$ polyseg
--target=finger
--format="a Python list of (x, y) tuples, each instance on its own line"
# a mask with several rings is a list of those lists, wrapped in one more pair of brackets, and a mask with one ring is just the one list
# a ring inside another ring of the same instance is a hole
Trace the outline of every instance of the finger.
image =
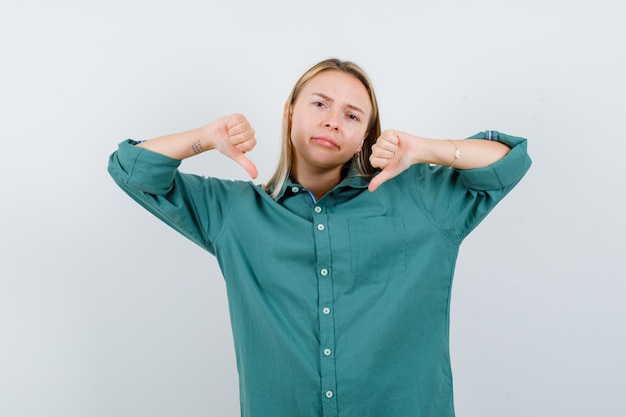
[(373, 192), (380, 186), (384, 183), (400, 174), (403, 170), (398, 168), (395, 164), (392, 166), (388, 166), (382, 170), (379, 174), (374, 177), (370, 182), (368, 189)]
[(249, 152), (250, 151), (255, 147), (257, 143), (256, 139), (253, 136), (252, 138), (245, 141), (234, 146), (237, 150), (243, 153)]
[(381, 134), (377, 142), (385, 142), (392, 145), (397, 145), (399, 141), (397, 133), (395, 130), (386, 130), (381, 133)]
[(248, 120), (242, 115), (238, 114), (235, 114), (230, 116), (226, 124), (229, 141), (234, 145), (235, 145), (244, 141), (255, 135), (255, 131), (251, 126)]
[(243, 144), (247, 142), (251, 142), (251, 144), (256, 144), (256, 140), (254, 134), (254, 130), (250, 130), (243, 133), (232, 136), (229, 137), (229, 141), (232, 146), (238, 146)]
[(380, 173), (371, 180), (369, 184), (368, 189), (370, 192), (374, 192), (379, 186), (388, 180), (394, 177), (396, 175), (387, 170), (383, 169)]
[[(390, 141), (383, 137), (380, 137), (377, 141), (372, 147), (372, 152), (370, 156), (370, 162), (373, 166), (378, 167), (383, 167), (389, 163), (396, 155), (398, 149), (398, 145), (392, 141)], [(387, 159), (387, 162), (383, 161)]]
[(249, 159), (242, 153), (239, 154), (234, 156), (233, 155), (232, 159), (244, 168), (251, 178), (255, 179), (258, 175), (258, 171), (254, 163)]
[(373, 167), (382, 168), (386, 167), (393, 160), (396, 155), (394, 151), (385, 150), (375, 144), (372, 148), (372, 152), (369, 158), (370, 162)]
[(369, 159), (370, 160), (370, 164), (375, 168), (379, 168), (383, 169), (390, 163), (390, 159), (388, 158), (380, 158), (373, 155), (371, 155)]
[(374, 146), (381, 150), (385, 150), (387, 151), (394, 152), (397, 148), (397, 141), (395, 137), (391, 138), (387, 137), (380, 137)]
[(228, 117), (228, 119), (226, 123), (227, 128), (229, 131), (235, 127), (239, 127), (246, 124), (249, 126), (249, 122), (247, 120), (242, 114), (236, 113)]
[(375, 148), (377, 149), (374, 149), (371, 155), (372, 157), (380, 159), (392, 159), (395, 154), (393, 151), (391, 151), (379, 148)]
[(255, 131), (247, 121), (243, 123), (239, 124), (228, 129), (228, 133), (231, 143), (240, 142), (245, 140), (255, 135)]

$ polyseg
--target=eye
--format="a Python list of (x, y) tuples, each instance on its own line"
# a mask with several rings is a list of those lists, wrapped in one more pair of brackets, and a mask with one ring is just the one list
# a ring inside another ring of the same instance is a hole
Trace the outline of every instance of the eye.
[(357, 115), (353, 114), (348, 114), (347, 117), (351, 120), (356, 121), (360, 121), (360, 119)]
[(325, 106), (325, 104), (323, 102), (319, 101), (314, 101), (313, 104), (313, 106), (320, 108)]

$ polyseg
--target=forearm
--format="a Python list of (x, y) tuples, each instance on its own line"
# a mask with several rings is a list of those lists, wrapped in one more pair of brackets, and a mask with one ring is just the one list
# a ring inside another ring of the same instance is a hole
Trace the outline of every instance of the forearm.
[[(525, 153), (525, 139), (508, 137), (515, 140), (504, 143), (494, 140), (488, 140), (482, 139), (482, 135), (477, 135), (470, 139), (458, 140), (450, 140), (428, 139), (395, 130), (385, 130), (373, 146), (370, 161), (373, 167), (380, 168), (382, 171), (370, 181), (369, 190), (374, 191), (383, 183), (396, 176), (415, 164), (432, 164), (451, 167), (462, 170), (469, 170), (463, 174), (471, 175), (475, 169), (491, 166), (508, 155), (511, 150), (518, 149), (519, 144), (523, 144), (522, 155), (517, 151), (518, 157), (523, 157), (520, 178), (527, 169), (530, 161)], [(506, 177), (512, 177), (508, 173)]]
[(181, 160), (208, 150), (216, 148), (210, 139), (209, 126), (202, 127), (179, 133), (163, 136), (139, 143), (137, 146), (156, 152), (174, 159)]
[(255, 132), (245, 117), (239, 113), (228, 116), (224, 116), (205, 126), (184, 132), (160, 137), (138, 144), (138, 146), (180, 161), (181, 160), (208, 150), (216, 149), (242, 166), (252, 178), (256, 178), (258, 173), (254, 164), (246, 157), (245, 153), (251, 151), (256, 144)]
[(457, 169), (473, 169), (480, 168), (491, 165), (506, 156), (510, 150), (508, 146), (500, 142), (477, 139), (452, 140), (425, 139), (421, 138), (417, 151), (418, 159), (415, 163), (424, 163), (435, 164), (445, 166), (452, 166)]

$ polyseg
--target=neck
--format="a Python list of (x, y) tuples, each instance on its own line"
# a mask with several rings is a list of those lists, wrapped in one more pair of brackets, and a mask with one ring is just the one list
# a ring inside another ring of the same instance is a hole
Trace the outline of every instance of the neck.
[(303, 172), (295, 166), (293, 172), (292, 170), (293, 179), (315, 195), (316, 199), (319, 200), (328, 192), (338, 184), (341, 180), (341, 167), (331, 170), (323, 170), (312, 172)]

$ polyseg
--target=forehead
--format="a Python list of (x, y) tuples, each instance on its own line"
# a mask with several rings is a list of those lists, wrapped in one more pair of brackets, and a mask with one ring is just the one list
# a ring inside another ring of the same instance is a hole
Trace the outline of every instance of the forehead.
[(342, 71), (332, 70), (327, 70), (316, 75), (307, 82), (300, 95), (312, 95), (318, 93), (329, 97), (335, 101), (359, 107), (367, 111), (371, 111), (371, 100), (366, 88), (361, 81), (351, 74)]

